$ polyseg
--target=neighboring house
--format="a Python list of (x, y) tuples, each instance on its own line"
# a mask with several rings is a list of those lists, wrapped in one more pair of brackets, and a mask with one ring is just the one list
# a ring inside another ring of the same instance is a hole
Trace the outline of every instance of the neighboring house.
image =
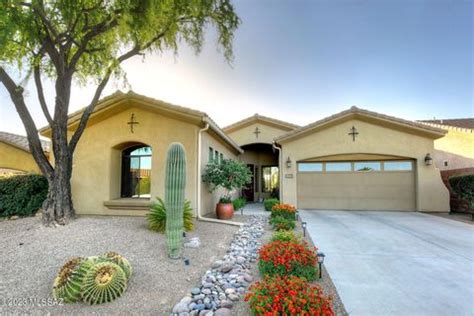
[[(30, 151), (27, 138), (23, 136), (5, 132), (0, 132), (0, 174), (11, 173), (41, 173)], [(45, 141), (41, 141), (44, 150), (47, 155), (49, 152), (49, 142)]]
[(435, 149), (434, 156), (435, 164), (441, 171), (441, 175), (444, 182), (451, 192), (451, 196), (450, 203), (452, 211), (466, 211), (469, 207), (468, 203), (458, 198), (451, 190), (449, 183), (449, 178), (455, 175), (470, 174), (474, 174), (474, 118), (467, 118), (463, 119), (454, 119), (428, 120), (420, 121), (427, 125), (436, 127), (444, 130), (448, 133), (443, 138), (435, 140), (434, 145)]
[[(101, 100), (97, 105), (79, 142), (74, 155), (72, 180), (71, 178), (74, 205), (78, 214), (125, 215), (142, 215), (148, 210), (150, 200), (159, 197), (164, 198), (165, 166), (168, 147), (174, 142), (182, 143), (186, 151), (187, 170), (186, 189), (186, 196), (196, 213), (198, 205), (204, 214), (213, 211), (217, 200), (217, 194), (212, 195), (208, 192), (208, 188), (201, 180), (201, 173), (208, 162), (213, 159), (231, 158), (235, 159), (244, 151), (220, 129), (205, 113), (155, 100), (132, 92), (124, 93), (119, 91)], [(69, 115), (68, 129), (71, 134), (76, 129), (83, 110)], [(47, 127), (40, 130), (42, 135), (50, 138), (51, 130)]]
[[(151, 199), (164, 196), (165, 159), (168, 146), (174, 142), (183, 143), (187, 156), (187, 175), (186, 196), (196, 211), (205, 214), (214, 211), (218, 195), (209, 193), (207, 186), (202, 183), (201, 175), (208, 161), (226, 158), (238, 159), (246, 163), (253, 172), (253, 184), (241, 192), (250, 200), (259, 200), (273, 195), (280, 196), (283, 202), (295, 204), (298, 208), (313, 209), (374, 210), (449, 212), (449, 197), (436, 166), (425, 163), (425, 157), (434, 153), (434, 141), (447, 133), (441, 129), (364, 110), (353, 108), (303, 127), (256, 114), (221, 130), (205, 113), (173, 105), (136, 94), (118, 92), (101, 100), (93, 113), (75, 152), (71, 191), (78, 214), (143, 215)], [(82, 110), (70, 115), (68, 128), (71, 133), (77, 128)], [(40, 131), (43, 136), (50, 136), (51, 130), (47, 127)]]

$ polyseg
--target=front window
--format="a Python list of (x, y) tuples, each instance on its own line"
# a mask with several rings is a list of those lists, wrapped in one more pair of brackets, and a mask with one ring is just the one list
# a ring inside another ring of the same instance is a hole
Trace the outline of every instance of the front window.
[(276, 166), (266, 166), (262, 167), (262, 191), (268, 193), (272, 193), (272, 192), (277, 190), (279, 186), (279, 168)]
[(151, 180), (151, 171), (152, 149), (148, 146), (134, 146), (123, 151), (122, 156), (122, 174), (121, 193), (121, 197), (142, 198), (150, 198)]

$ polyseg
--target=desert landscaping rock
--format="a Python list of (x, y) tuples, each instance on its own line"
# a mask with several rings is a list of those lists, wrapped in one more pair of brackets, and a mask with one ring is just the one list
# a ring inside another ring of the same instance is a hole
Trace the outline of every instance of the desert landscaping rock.
[[(208, 267), (225, 255), (229, 244), (239, 228), (234, 226), (195, 221), (195, 230), (186, 234), (190, 237), (199, 236), (201, 243), (200, 248), (184, 248), (184, 256), (190, 259), (190, 266), (185, 266), (183, 260), (169, 260), (166, 253), (166, 244), (164, 235), (149, 231), (145, 217), (83, 216), (67, 225), (54, 228), (46, 228), (41, 225), (41, 218), (37, 217), (20, 218), (14, 221), (4, 221), (0, 223), (0, 240), (2, 240), (0, 262), (0, 298), (51, 298), (53, 280), (61, 266), (71, 257), (96, 255), (108, 251), (117, 251), (129, 260), (133, 268), (133, 275), (123, 296), (110, 303), (92, 306), (81, 303), (50, 306), (38, 306), (34, 304), (19, 306), (7, 306), (0, 304), (0, 315), (151, 315), (166, 316), (170, 314), (175, 303), (181, 302), (188, 308), (195, 297), (190, 293), (183, 299), (183, 291), (199, 284)], [(199, 316), (188, 311), (183, 308), (181, 314)], [(205, 294), (199, 294), (204, 301)]]
[[(192, 301), (187, 306), (190, 315), (201, 315), (202, 312), (209, 311), (204, 315), (231, 315), (231, 309), (235, 302), (239, 301), (244, 295), (246, 290), (253, 278), (250, 274), (250, 268), (252, 263), (256, 262), (258, 251), (261, 245), (260, 239), (264, 233), (264, 229), (266, 218), (257, 216), (251, 216), (246, 224), (239, 229), (235, 234), (226, 253), (221, 260), (215, 260), (210, 266), (211, 268), (202, 276), (200, 287), (191, 288), (190, 294)], [(172, 309), (173, 316), (180, 316), (175, 312), (175, 308), (180, 307), (183, 301), (179, 301)]]

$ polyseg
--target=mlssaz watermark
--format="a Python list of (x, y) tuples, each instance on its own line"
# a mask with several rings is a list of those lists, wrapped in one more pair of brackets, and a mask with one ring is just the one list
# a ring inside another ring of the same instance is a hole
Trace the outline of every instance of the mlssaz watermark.
[(64, 300), (61, 298), (57, 298), (25, 297), (0, 297), (0, 307), (7, 307), (30, 306), (36, 306), (40, 307), (51, 306), (61, 306), (64, 304)]

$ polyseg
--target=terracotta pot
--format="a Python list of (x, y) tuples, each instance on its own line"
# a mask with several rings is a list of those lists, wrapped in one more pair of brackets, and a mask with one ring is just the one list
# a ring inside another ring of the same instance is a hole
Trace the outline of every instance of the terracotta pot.
[(218, 203), (216, 206), (216, 214), (218, 219), (220, 219), (227, 220), (232, 218), (234, 214), (234, 210), (233, 205), (232, 203)]

